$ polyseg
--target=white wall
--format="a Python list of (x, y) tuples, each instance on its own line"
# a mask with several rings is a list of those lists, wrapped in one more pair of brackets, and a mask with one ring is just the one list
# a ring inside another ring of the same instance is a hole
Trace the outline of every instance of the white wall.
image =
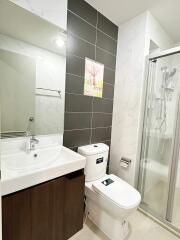
[[(135, 182), (135, 173), (138, 160), (138, 146), (141, 111), (141, 100), (143, 105), (145, 100), (142, 100), (144, 79), (145, 61), (145, 56), (149, 53), (150, 41), (151, 40), (158, 45), (161, 50), (169, 47), (172, 45), (172, 41), (158, 23), (148, 11), (120, 26), (118, 40), (117, 61), (116, 70), (115, 93), (114, 99), (113, 118), (112, 129), (111, 148), (110, 171), (116, 174), (134, 186)], [(127, 169), (120, 168), (119, 162), (122, 156), (132, 159), (132, 165)]]
[(52, 23), (60, 27), (65, 30), (67, 29), (67, 0), (9, 0), (12, 2), (26, 9)]

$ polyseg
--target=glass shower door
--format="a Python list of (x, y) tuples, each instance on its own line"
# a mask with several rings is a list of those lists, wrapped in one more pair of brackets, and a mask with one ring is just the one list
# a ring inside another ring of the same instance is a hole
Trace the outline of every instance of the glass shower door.
[[(177, 121), (179, 98), (179, 78), (180, 54), (175, 54), (170, 56), (159, 58), (154, 60), (150, 60), (149, 65), (148, 85), (146, 103), (145, 115), (143, 133), (143, 137), (141, 153), (140, 173), (139, 184), (139, 189), (142, 195), (142, 207), (149, 212), (158, 217), (171, 221), (174, 199), (174, 194), (170, 186), (170, 185), (173, 180), (171, 175), (173, 164), (175, 144), (175, 136), (177, 129)], [(171, 197), (169, 194), (171, 191)]]

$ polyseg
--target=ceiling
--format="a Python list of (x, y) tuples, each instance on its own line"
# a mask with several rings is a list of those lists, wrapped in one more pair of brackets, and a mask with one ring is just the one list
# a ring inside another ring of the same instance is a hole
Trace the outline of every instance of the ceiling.
[(149, 10), (152, 14), (159, 22), (164, 29), (175, 42), (180, 42), (180, 32), (179, 28), (180, 24), (180, 0), (85, 0), (89, 3), (113, 22), (118, 25), (120, 25), (125, 22), (143, 12)]

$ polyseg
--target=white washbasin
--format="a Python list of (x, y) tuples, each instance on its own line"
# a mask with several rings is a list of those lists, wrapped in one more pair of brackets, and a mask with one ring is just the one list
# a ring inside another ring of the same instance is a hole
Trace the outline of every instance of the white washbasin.
[(55, 147), (51, 147), (29, 151), (21, 151), (14, 153), (2, 155), (1, 159), (3, 167), (8, 170), (22, 171), (35, 169), (39, 169), (45, 167), (49, 164), (50, 164), (54, 161), (56, 161), (59, 156), (61, 152), (61, 146), (53, 146)]
[(8, 140), (8, 146), (11, 145), (11, 152), (5, 146), (1, 156), (1, 194), (2, 196), (28, 188), (42, 183), (65, 175), (78, 170), (84, 169), (86, 161), (85, 157), (84, 157), (73, 151), (65, 147), (58, 144), (50, 144), (37, 149), (29, 152), (24, 151), (24, 147), (26, 142), (20, 142), (18, 150), (16, 146), (15, 149)]

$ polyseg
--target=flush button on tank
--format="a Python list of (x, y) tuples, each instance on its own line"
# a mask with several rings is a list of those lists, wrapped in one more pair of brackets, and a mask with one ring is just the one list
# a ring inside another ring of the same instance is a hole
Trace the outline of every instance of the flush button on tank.
[(113, 183), (114, 181), (113, 180), (109, 178), (109, 179), (104, 180), (102, 183), (103, 184), (106, 186), (107, 186)]

